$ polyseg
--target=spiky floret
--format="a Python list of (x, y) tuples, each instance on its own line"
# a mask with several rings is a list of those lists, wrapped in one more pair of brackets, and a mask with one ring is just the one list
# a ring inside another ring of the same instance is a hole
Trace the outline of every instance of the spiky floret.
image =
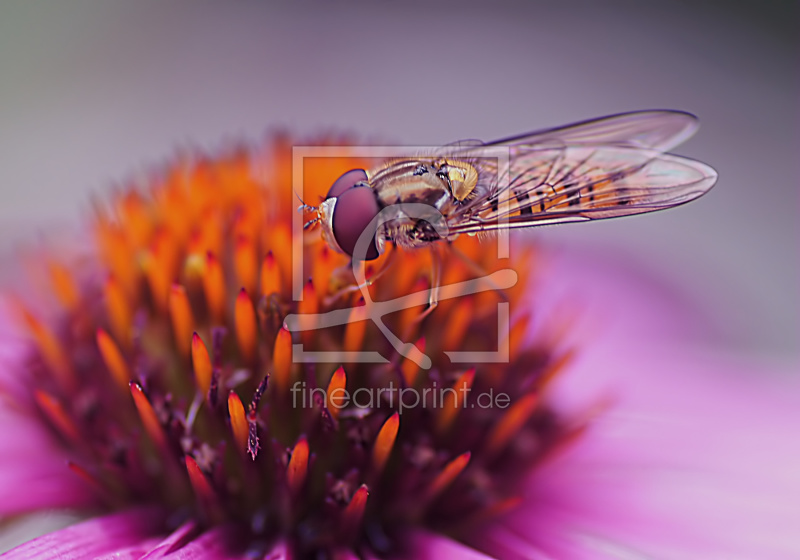
[[(493, 291), (445, 301), (422, 321), (416, 320), (423, 308), (403, 309), (384, 318), (388, 327), (404, 341), (412, 341), (434, 361), (430, 371), (397, 354), (373, 323), (357, 320), (338, 327), (292, 333), (283, 328), (285, 316), (358, 306), (360, 296), (346, 261), (308, 231), (303, 259), (308, 276), (300, 303), (291, 298), (291, 228), (293, 208), (289, 143), (277, 138), (262, 152), (240, 149), (217, 157), (183, 156), (143, 187), (125, 189), (97, 214), (94, 224), (100, 272), (77, 280), (66, 260), (53, 259), (48, 273), (62, 310), (47, 322), (26, 310), (21, 313), (34, 342), (29, 368), (36, 388), (26, 406), (44, 417), (72, 456), (70, 468), (92, 486), (102, 507), (118, 508), (131, 503), (156, 503), (205, 524), (236, 521), (245, 537), (238, 542), (255, 549), (283, 539), (300, 555), (349, 548), (385, 555), (402, 551), (403, 531), (420, 525), (461, 538), (482, 522), (517, 505), (520, 480), (571, 434), (542, 400), (544, 386), (567, 360), (546, 341), (523, 344), (530, 315), (518, 314), (509, 332), (498, 332), (497, 305), (503, 297)], [(372, 300), (383, 301), (427, 288), (429, 265), (426, 252), (400, 252), (390, 274), (370, 286)], [(316, 202), (341, 171), (364, 164), (347, 158), (315, 161), (305, 169), (306, 197)], [(309, 351), (379, 351), (388, 363), (294, 363), (292, 345), (300, 343)], [(445, 350), (495, 350), (499, 338), (510, 350), (510, 362), (466, 368), (449, 362)], [(529, 307), (523, 289), (535, 254), (525, 248), (516, 260), (524, 265), (518, 285), (506, 293), (513, 312)], [(501, 266), (474, 240), (457, 241), (459, 250), (489, 272)], [(444, 285), (474, 277), (462, 259), (445, 252)], [(344, 406), (346, 393), (358, 402)]]

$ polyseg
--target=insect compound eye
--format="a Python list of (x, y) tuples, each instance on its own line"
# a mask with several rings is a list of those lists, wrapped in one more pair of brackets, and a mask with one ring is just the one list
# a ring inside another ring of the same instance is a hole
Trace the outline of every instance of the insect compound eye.
[(353, 187), (360, 182), (364, 182), (368, 181), (366, 171), (362, 169), (353, 169), (340, 176), (333, 184), (327, 193), (326, 198), (334, 198), (338, 197), (347, 190)]
[[(356, 244), (361, 235), (380, 211), (376, 197), (372, 189), (366, 186), (359, 186), (347, 189), (339, 195), (334, 208), (332, 219), (332, 227), (333, 235), (339, 247), (352, 257)], [(379, 255), (375, 241), (375, 231), (371, 231), (371, 240), (364, 260), (375, 260)]]

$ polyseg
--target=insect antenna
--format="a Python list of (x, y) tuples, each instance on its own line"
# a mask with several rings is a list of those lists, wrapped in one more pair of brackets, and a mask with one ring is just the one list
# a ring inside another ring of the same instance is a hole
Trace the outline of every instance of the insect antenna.
[(315, 217), (304, 224), (303, 229), (306, 230), (313, 228), (321, 219), (319, 208), (314, 206), (311, 206), (305, 203), (297, 192), (293, 191), (295, 195), (298, 199), (301, 204), (297, 209), (298, 212), (311, 212), (315, 213)]

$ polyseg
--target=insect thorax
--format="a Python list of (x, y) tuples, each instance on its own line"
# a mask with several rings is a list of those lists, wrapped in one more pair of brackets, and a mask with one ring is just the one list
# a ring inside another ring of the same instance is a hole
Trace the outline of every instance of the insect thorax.
[(369, 180), (382, 206), (387, 206), (391, 204), (416, 202), (428, 204), (443, 211), (448, 203), (453, 204), (462, 202), (471, 195), (478, 181), (478, 171), (469, 163), (462, 160), (449, 159), (441, 158), (422, 158), (391, 160), (370, 175)]
[(462, 202), (474, 190), (479, 175), (472, 165), (464, 161), (441, 158), (417, 158), (390, 161), (373, 173), (369, 179), (381, 207), (385, 208), (399, 205), (396, 215), (382, 226), (381, 237), (392, 240), (400, 246), (406, 248), (415, 248), (442, 238), (428, 221), (409, 217), (401, 210), (402, 204), (424, 204), (433, 208), (446, 220)]

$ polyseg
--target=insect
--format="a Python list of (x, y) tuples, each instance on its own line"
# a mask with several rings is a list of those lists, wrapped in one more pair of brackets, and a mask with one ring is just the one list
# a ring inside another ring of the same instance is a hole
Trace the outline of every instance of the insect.
[[(707, 192), (716, 182), (717, 174), (709, 165), (665, 152), (689, 138), (698, 129), (697, 117), (685, 112), (666, 110), (623, 113), (496, 140), (492, 142), (466, 141), (447, 146), (431, 154), (390, 160), (372, 170), (354, 169), (337, 178), (319, 207), (300, 207), (316, 214), (306, 227), (320, 223), (324, 239), (333, 249), (351, 256), (355, 260), (377, 259), (389, 241), (406, 250), (428, 246), (462, 235), (618, 217), (665, 209), (692, 201)], [(506, 147), (507, 158), (485, 157), (491, 147)], [(360, 253), (355, 248), (360, 237), (366, 240)], [(408, 212), (410, 205), (418, 211)], [(387, 215), (376, 221), (379, 214)]]

